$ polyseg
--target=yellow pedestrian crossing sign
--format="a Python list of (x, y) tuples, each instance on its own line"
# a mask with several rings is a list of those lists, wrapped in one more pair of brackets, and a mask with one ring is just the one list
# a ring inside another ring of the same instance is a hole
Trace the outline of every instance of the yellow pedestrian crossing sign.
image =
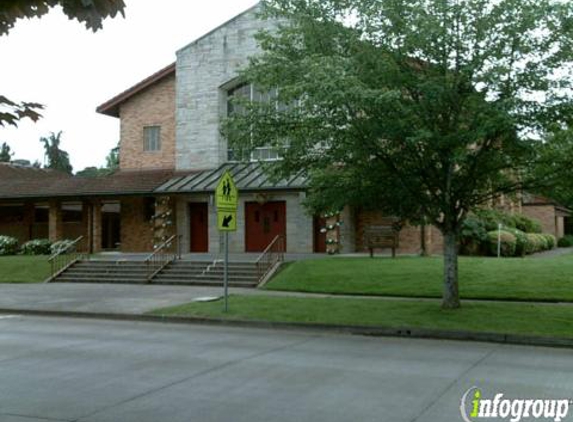
[(218, 227), (219, 231), (229, 232), (237, 230), (237, 226), (236, 211), (234, 210), (223, 210), (219, 209), (217, 213), (217, 217)]
[(238, 190), (232, 177), (228, 169), (222, 176), (217, 186), (215, 193), (216, 201), (216, 205), (219, 210), (223, 209), (228, 210), (236, 210), (238, 206)]

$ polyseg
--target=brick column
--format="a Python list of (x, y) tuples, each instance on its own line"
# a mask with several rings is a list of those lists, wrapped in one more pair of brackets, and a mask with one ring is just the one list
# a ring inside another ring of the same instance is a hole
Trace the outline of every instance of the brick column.
[(35, 204), (27, 201), (24, 205), (23, 216), (23, 223), (26, 229), (26, 233), (27, 239), (25, 240), (32, 240), (33, 234), (33, 226), (35, 222)]
[(49, 241), (54, 242), (60, 240), (62, 240), (63, 232), (62, 211), (60, 202), (56, 200), (49, 201)]
[(92, 204), (92, 233), (92, 252), (95, 253), (101, 252), (102, 248), (102, 205), (100, 200), (94, 200)]

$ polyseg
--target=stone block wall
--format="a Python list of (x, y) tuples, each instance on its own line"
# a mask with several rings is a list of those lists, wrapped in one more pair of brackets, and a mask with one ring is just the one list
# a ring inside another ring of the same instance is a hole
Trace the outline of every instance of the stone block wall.
[(227, 161), (227, 143), (220, 135), (220, 123), (227, 113), (227, 91), (238, 84), (237, 78), (239, 70), (247, 65), (249, 57), (255, 55), (260, 51), (254, 36), (261, 29), (275, 27), (274, 23), (258, 19), (256, 15), (259, 8), (255, 7), (229, 21), (205, 36), (183, 48), (177, 52), (177, 71), (176, 113), (177, 123), (176, 136), (177, 140), (176, 161), (177, 169), (206, 169), (215, 168)]
[[(121, 130), (120, 157), (120, 169), (146, 169), (175, 168), (175, 98), (176, 80), (175, 76), (170, 76), (163, 79), (132, 97), (121, 106), (120, 111)], [(161, 126), (160, 132), (161, 146), (161, 151), (144, 151), (144, 126)]]
[[(313, 218), (306, 213), (302, 203), (305, 194), (294, 192), (292, 193), (268, 193), (265, 198), (269, 201), (286, 201), (286, 233), (287, 253), (313, 253)], [(177, 226), (178, 234), (182, 235), (182, 253), (188, 253), (190, 247), (189, 202), (203, 202), (208, 204), (209, 222), (209, 252), (215, 254), (223, 252), (223, 238), (217, 227), (217, 216), (212, 195), (192, 195), (177, 197)], [(229, 234), (229, 249), (231, 253), (245, 253), (245, 202), (252, 202), (257, 200), (254, 194), (246, 193), (240, 195), (237, 211), (237, 231)]]

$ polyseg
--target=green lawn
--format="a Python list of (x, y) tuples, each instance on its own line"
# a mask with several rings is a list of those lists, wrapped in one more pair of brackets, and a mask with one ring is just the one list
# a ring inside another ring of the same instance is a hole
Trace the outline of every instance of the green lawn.
[(453, 330), (538, 336), (573, 338), (573, 306), (547, 305), (532, 304), (468, 303), (464, 304), (462, 309), (455, 311), (445, 311), (440, 309), (439, 303), (413, 300), (354, 299), (338, 298), (304, 298), (249, 296), (230, 296), (228, 315), (222, 312), (223, 302), (195, 303), (164, 309), (157, 310), (151, 313), (160, 316), (185, 316), (226, 318), (234, 320), (256, 320), (261, 321), (334, 324), (396, 328), (404, 327)]
[[(301, 261), (287, 266), (264, 288), (274, 290), (342, 294), (381, 295), (417, 297), (442, 297), (442, 258), (404, 258), (395, 259), (387, 258), (341, 258)], [(573, 301), (573, 254), (552, 258), (506, 258), (502, 259), (488, 258), (462, 257), (459, 264), (460, 278), (460, 293), (462, 298), (524, 300)]]
[(50, 274), (50, 267), (48, 263), (48, 257), (44, 256), (9, 256), (5, 257), (0, 257), (0, 283), (38, 283), (44, 281)]

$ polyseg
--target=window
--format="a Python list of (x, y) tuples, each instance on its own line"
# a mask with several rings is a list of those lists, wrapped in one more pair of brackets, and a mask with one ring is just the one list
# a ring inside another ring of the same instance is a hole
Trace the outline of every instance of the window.
[(160, 126), (148, 126), (143, 128), (144, 151), (160, 151), (161, 147)]
[[(227, 96), (227, 112), (228, 116), (244, 113), (244, 106), (233, 101), (233, 98), (241, 98), (249, 101), (266, 103), (270, 104), (275, 103), (278, 112), (286, 109), (277, 102), (277, 89), (266, 92), (262, 92), (251, 84), (242, 84), (228, 91)], [(275, 161), (281, 159), (280, 153), (275, 148), (268, 146), (255, 148), (251, 153), (250, 156), (244, 157), (239, 156), (235, 150), (228, 149), (228, 161)]]

